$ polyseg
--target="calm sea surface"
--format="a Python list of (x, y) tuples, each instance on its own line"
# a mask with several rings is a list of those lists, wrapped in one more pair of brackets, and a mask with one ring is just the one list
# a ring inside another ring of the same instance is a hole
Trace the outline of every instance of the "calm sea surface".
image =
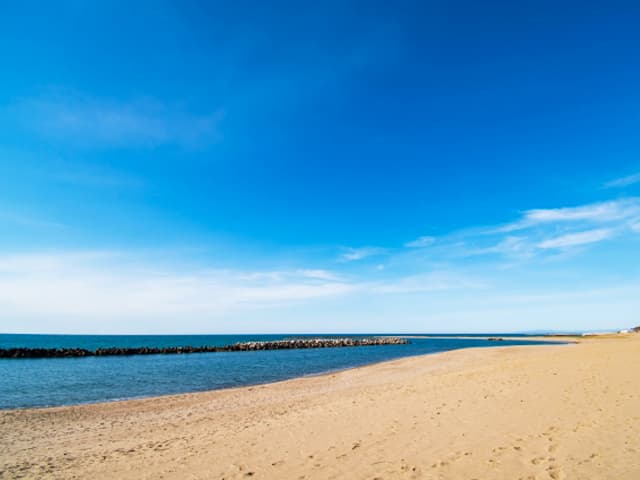
[[(482, 347), (543, 343), (527, 340), (493, 342), (478, 338), (467, 339), (435, 338), (431, 339), (410, 339), (411, 344), (363, 347), (262, 351), (250, 352), (223, 352), (180, 355), (156, 355), (47, 359), (0, 359), (0, 408), (17, 408), (66, 405), (208, 390), (270, 382), (353, 367), (397, 358), (471, 347)], [(0, 348), (25, 347), (60, 348), (75, 347), (93, 350), (102, 347), (143, 347), (225, 345), (239, 342), (284, 339), (292, 335), (200, 335), (152, 336), (130, 335), (115, 336), (69, 335), (22, 335), (0, 334)]]

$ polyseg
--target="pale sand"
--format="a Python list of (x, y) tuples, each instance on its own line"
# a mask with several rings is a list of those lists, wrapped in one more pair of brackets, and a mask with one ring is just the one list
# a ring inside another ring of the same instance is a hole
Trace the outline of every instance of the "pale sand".
[(640, 479), (640, 334), (619, 338), (586, 339), (578, 345), (527, 346), (474, 349), (403, 359), (323, 376), (299, 379), (257, 387), (74, 407), (0, 412), (0, 477), (156, 479), (244, 478), (313, 479), (335, 478), (550, 479)]

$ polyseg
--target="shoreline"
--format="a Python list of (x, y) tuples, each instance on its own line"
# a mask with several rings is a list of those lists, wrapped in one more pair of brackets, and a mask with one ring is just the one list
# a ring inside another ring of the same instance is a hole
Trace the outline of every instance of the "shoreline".
[[(229, 393), (241, 393), (245, 391), (252, 391), (258, 388), (262, 388), (300, 382), (310, 379), (327, 379), (336, 375), (352, 372), (357, 373), (361, 371), (365, 375), (367, 369), (384, 366), (392, 367), (404, 361), (426, 358), (432, 358), (458, 352), (481, 350), (516, 349), (538, 347), (552, 347), (567, 346), (579, 343), (578, 341), (572, 342), (558, 340), (556, 341), (548, 341), (549, 345), (540, 344), (523, 346), (519, 345), (502, 345), (497, 341), (495, 345), (479, 347), (472, 346), (453, 349), (440, 352), (426, 353), (378, 361), (360, 365), (287, 378), (282, 380), (262, 382), (253, 384), (234, 386), (216, 389), (210, 389), (161, 395), (144, 396), (92, 402), (35, 407), (0, 408), (0, 415), (18, 412), (30, 413), (62, 412), (69, 409), (98, 408), (104, 406), (120, 404), (125, 407), (130, 403), (162, 401), (163, 400), (184, 400), (191, 397)], [(479, 338), (477, 337), (456, 337), (449, 338)], [(416, 337), (410, 338), (433, 338), (431, 337)]]
[[(437, 356), (450, 352), (462, 351), (470, 349), (519, 348), (542, 346), (558, 346), (579, 343), (579, 337), (572, 341), (565, 339), (553, 339), (547, 340), (544, 336), (528, 337), (511, 337), (505, 336), (500, 338), (511, 341), (534, 341), (547, 342), (548, 345), (540, 344), (523, 346), (519, 345), (501, 345), (500, 341), (496, 341), (495, 345), (478, 347), (474, 346), (469, 346), (438, 352), (425, 353), (372, 362), (349, 367), (325, 370), (320, 372), (291, 377), (280, 380), (262, 382), (212, 389), (197, 390), (159, 395), (146, 395), (105, 400), (74, 403), (59, 405), (49, 405), (25, 407), (0, 408), (0, 414), (5, 412), (33, 410), (38, 411), (52, 409), (61, 409), (97, 405), (139, 401), (158, 399), (188, 395), (195, 395), (247, 388), (252, 388), (278, 384), (308, 378), (322, 377), (344, 372), (366, 368), (406, 359)], [(396, 335), (392, 337), (403, 338), (427, 339), (431, 338), (440, 339), (460, 339), (483, 340), (496, 337), (452, 336), (410, 336)]]
[(501, 346), (463, 349), (391, 360), (328, 374), (298, 378), (256, 386), (75, 406), (0, 411), (0, 469), (7, 478), (186, 478), (428, 478), (637, 478), (640, 473), (640, 416), (637, 412), (640, 384), (636, 369), (640, 362), (640, 335), (582, 339), (570, 349), (559, 345)]

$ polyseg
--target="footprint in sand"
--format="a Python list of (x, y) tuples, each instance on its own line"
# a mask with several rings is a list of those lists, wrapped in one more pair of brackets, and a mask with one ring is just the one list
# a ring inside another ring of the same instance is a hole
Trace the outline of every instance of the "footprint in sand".
[(547, 470), (550, 478), (554, 480), (562, 480), (566, 478), (566, 476), (563, 471), (559, 469), (560, 468), (554, 465), (551, 465)]

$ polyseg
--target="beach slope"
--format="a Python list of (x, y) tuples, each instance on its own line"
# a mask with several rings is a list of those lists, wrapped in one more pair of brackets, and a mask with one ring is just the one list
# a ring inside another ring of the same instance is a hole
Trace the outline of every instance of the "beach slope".
[(470, 349), (398, 360), (332, 374), (260, 386), (113, 403), (45, 409), (0, 411), (0, 478), (234, 479), (239, 478), (322, 479), (326, 478), (373, 479), (403, 478), (448, 479), (640, 479), (640, 335), (583, 339), (579, 344)]

